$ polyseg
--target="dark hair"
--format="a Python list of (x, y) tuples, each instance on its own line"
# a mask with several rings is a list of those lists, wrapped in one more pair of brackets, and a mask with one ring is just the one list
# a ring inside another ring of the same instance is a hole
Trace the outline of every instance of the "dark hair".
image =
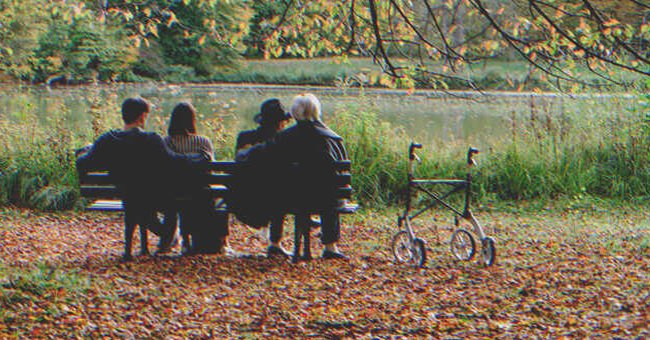
[(176, 105), (172, 112), (168, 129), (168, 135), (172, 136), (175, 135), (183, 135), (192, 134), (196, 133), (196, 111), (192, 104), (185, 102), (183, 102)]
[(134, 122), (146, 112), (150, 112), (150, 104), (144, 99), (140, 97), (136, 97), (134, 98), (129, 98), (124, 101), (122, 105), (122, 118), (125, 124), (129, 124)]

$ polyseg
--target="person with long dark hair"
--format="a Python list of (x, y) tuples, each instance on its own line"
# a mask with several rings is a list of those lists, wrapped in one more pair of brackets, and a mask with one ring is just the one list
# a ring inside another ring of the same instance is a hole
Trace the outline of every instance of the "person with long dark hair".
[[(202, 193), (201, 188), (193, 185), (190, 179), (180, 181), (189, 186), (178, 190), (189, 191), (193, 200), (189, 202), (180, 203), (177, 209), (166, 211), (165, 216), (166, 222), (172, 229), (171, 235), (176, 235), (177, 218), (180, 217), (180, 225), (183, 241), (183, 253), (193, 252), (198, 253), (213, 253), (222, 251), (228, 234), (227, 217), (214, 215), (214, 201), (209, 197)], [(172, 111), (168, 128), (168, 135), (164, 139), (165, 144), (172, 150), (181, 154), (207, 154), (211, 156), (214, 161), (214, 149), (210, 140), (206, 137), (197, 134), (196, 117), (196, 110), (193, 105), (187, 102), (180, 102)], [(165, 250), (169, 250), (173, 242), (170, 238)], [(213, 223), (217, 225), (209, 225)]]
[(196, 165), (206, 161), (211, 156), (201, 151), (194, 153), (197, 155), (183, 155), (170, 150), (158, 134), (144, 131), (146, 121), (151, 108), (151, 104), (142, 97), (127, 98), (122, 105), (122, 118), (125, 128), (112, 130), (99, 137), (88, 149), (81, 152), (76, 161), (76, 166), (80, 175), (96, 170), (108, 170), (120, 193), (124, 207), (125, 241), (124, 260), (131, 260), (132, 237), (136, 226), (140, 226), (141, 240), (141, 255), (149, 254), (147, 247), (147, 229), (160, 236), (159, 251), (168, 236), (157, 217), (157, 212), (168, 209), (172, 204), (174, 175), (180, 173), (190, 173)]

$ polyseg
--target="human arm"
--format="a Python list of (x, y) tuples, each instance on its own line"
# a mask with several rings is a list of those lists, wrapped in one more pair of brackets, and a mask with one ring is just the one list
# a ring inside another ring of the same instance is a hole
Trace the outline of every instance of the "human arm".
[(277, 157), (278, 152), (283, 148), (284, 140), (283, 136), (277, 135), (274, 137), (262, 142), (257, 142), (253, 143), (252, 139), (241, 134), (238, 138), (235, 160), (239, 162), (243, 162), (255, 160), (265, 157)]
[(214, 161), (214, 157), (215, 151), (212, 143), (210, 140), (210, 139), (204, 137), (205, 142), (202, 145), (202, 152), (208, 155), (209, 155), (209, 161)]
[(75, 150), (76, 162), (76, 169), (79, 174), (85, 174), (93, 170), (105, 169), (108, 160), (106, 159), (109, 146), (107, 142), (109, 136), (105, 134), (101, 136), (92, 144), (86, 146), (79, 149)]

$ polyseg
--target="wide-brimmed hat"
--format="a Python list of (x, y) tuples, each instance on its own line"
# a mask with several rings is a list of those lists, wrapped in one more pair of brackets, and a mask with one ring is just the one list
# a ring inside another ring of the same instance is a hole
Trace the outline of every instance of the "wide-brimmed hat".
[(278, 98), (272, 98), (267, 100), (262, 103), (260, 109), (260, 113), (256, 114), (253, 119), (255, 122), (261, 125), (264, 124), (274, 123), (290, 119), (291, 117), (290, 113), (287, 112), (282, 104)]

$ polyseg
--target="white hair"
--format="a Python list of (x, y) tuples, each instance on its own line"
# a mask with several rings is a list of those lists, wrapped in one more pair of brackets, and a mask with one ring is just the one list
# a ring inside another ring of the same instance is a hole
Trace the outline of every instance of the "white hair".
[(301, 94), (295, 97), (291, 109), (291, 115), (298, 121), (308, 120), (309, 121), (316, 121), (321, 120), (321, 104), (317, 97), (313, 94), (309, 93), (304, 93), (306, 94)]

